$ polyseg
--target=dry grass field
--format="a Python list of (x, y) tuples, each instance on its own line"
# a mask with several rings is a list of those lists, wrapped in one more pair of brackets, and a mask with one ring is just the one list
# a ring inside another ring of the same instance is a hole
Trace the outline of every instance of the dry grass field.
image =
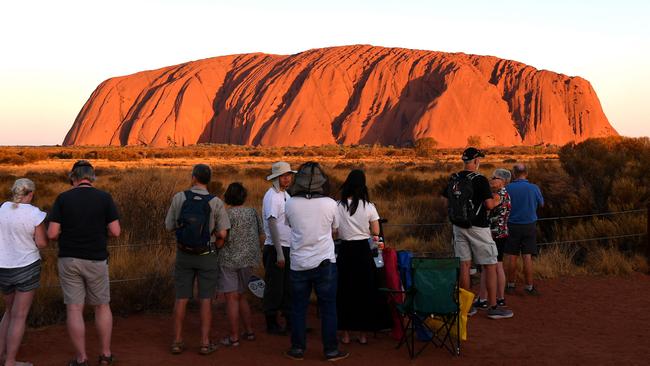
[[(269, 186), (265, 179), (273, 161), (286, 160), (295, 167), (309, 160), (322, 162), (336, 190), (352, 168), (363, 168), (366, 172), (373, 199), (381, 215), (390, 221), (385, 228), (386, 243), (398, 249), (445, 254), (451, 251), (448, 225), (429, 225), (446, 222), (446, 205), (440, 194), (450, 173), (460, 169), (460, 150), (437, 150), (424, 147), (400, 148), (374, 146), (301, 148), (258, 148), (234, 146), (207, 145), (187, 148), (114, 148), (12, 147), (0, 148), (0, 191), (8, 198), (11, 185), (17, 177), (29, 177), (37, 186), (35, 204), (45, 211), (49, 210), (57, 194), (69, 188), (65, 174), (76, 159), (88, 159), (96, 166), (98, 178), (96, 186), (112, 194), (120, 210), (123, 235), (109, 242), (113, 308), (117, 313), (126, 314), (146, 310), (169, 310), (174, 299), (170, 277), (175, 251), (173, 235), (163, 230), (163, 221), (173, 193), (189, 187), (191, 166), (196, 163), (207, 163), (213, 167), (212, 193), (221, 195), (230, 182), (242, 182), (249, 191), (248, 205), (260, 209), (263, 194)], [(650, 193), (646, 188), (650, 175), (650, 144), (647, 139), (606, 139), (562, 147), (502, 148), (488, 149), (488, 156), (481, 165), (482, 173), (488, 175), (497, 167), (511, 168), (513, 162), (528, 162), (531, 180), (541, 187), (547, 203), (540, 213), (541, 218), (644, 209)], [(635, 211), (623, 214), (541, 221), (538, 226), (540, 243), (563, 242), (558, 245), (544, 245), (537, 261), (536, 274), (540, 279), (586, 274), (626, 274), (649, 269), (643, 253), (646, 237), (636, 236), (607, 240), (581, 241), (587, 239), (646, 233), (646, 211)], [(56, 242), (41, 252), (45, 261), (42, 282), (29, 321), (34, 327), (61, 321), (65, 314), (56, 277)]]

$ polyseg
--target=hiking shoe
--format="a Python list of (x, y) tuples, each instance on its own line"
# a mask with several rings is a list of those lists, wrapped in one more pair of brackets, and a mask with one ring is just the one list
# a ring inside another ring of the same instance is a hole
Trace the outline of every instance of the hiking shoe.
[(505, 298), (504, 298), (497, 299), (497, 303), (496, 301), (497, 306), (501, 307), (505, 307), (506, 305)]
[(477, 312), (477, 309), (473, 306), (469, 309), (467, 316), (472, 317), (470, 316), (474, 316)]
[(337, 350), (335, 353), (327, 354), (325, 356), (326, 360), (332, 362), (344, 359), (349, 357), (350, 353), (346, 351)]
[(288, 358), (293, 360), (297, 360), (299, 361), (304, 360), (304, 350), (299, 349), (295, 348), (291, 348), (291, 349), (285, 352), (284, 355)]
[(530, 289), (525, 289), (525, 293), (532, 296), (539, 296), (540, 294), (535, 286)]
[(498, 307), (492, 307), (488, 308), (487, 313), (488, 318), (493, 319), (501, 319), (510, 318), (514, 315), (512, 311), (510, 310)]
[(472, 306), (477, 309), (483, 310), (487, 309), (489, 305), (487, 299), (483, 300), (477, 298), (477, 299), (473, 304)]

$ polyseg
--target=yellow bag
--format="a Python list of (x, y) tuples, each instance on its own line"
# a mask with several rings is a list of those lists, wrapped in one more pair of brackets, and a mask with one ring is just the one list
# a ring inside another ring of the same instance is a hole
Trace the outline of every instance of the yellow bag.
[[(460, 339), (464, 341), (467, 340), (467, 328), (466, 330), (467, 320), (468, 316), (467, 315), (472, 305), (474, 299), (474, 295), (473, 293), (462, 288), (460, 288), (460, 294), (459, 292), (460, 302)], [(425, 324), (431, 329), (437, 330), (442, 327), (443, 321), (432, 316), (425, 320)], [(450, 332), (454, 336), (456, 335), (457, 325), (455, 321)]]

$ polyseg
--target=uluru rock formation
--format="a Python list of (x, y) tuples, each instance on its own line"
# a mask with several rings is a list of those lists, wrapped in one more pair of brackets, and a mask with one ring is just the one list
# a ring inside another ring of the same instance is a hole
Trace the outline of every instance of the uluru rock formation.
[(590, 83), (584, 79), (536, 69), (518, 62), (486, 56), (358, 45), (311, 50), (288, 56), (256, 53), (216, 57), (109, 79), (100, 84), (83, 107), (64, 141), (64, 145), (138, 145), (161, 146), (206, 143), (287, 146), (335, 144), (361, 144), (410, 145), (420, 138), (431, 137), (437, 141), (439, 147), (465, 147), (470, 136), (478, 136), (483, 146), (557, 144), (617, 134), (610, 124)]

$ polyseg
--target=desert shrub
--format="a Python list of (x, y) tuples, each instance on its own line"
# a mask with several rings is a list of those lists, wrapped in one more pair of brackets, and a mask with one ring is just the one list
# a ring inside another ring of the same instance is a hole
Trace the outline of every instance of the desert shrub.
[(430, 137), (427, 137), (416, 140), (415, 144), (415, 148), (416, 156), (423, 157), (429, 157), (435, 154), (435, 149), (438, 145), (438, 142), (434, 138)]
[(481, 147), (482, 144), (481, 137), (476, 135), (472, 135), (467, 137), (467, 146), (475, 147), (477, 148)]
[(435, 186), (432, 181), (420, 179), (410, 174), (391, 174), (375, 185), (373, 192), (376, 196), (383, 197), (393, 197), (408, 196), (410, 197), (423, 194), (436, 194), (442, 191), (442, 188)]

